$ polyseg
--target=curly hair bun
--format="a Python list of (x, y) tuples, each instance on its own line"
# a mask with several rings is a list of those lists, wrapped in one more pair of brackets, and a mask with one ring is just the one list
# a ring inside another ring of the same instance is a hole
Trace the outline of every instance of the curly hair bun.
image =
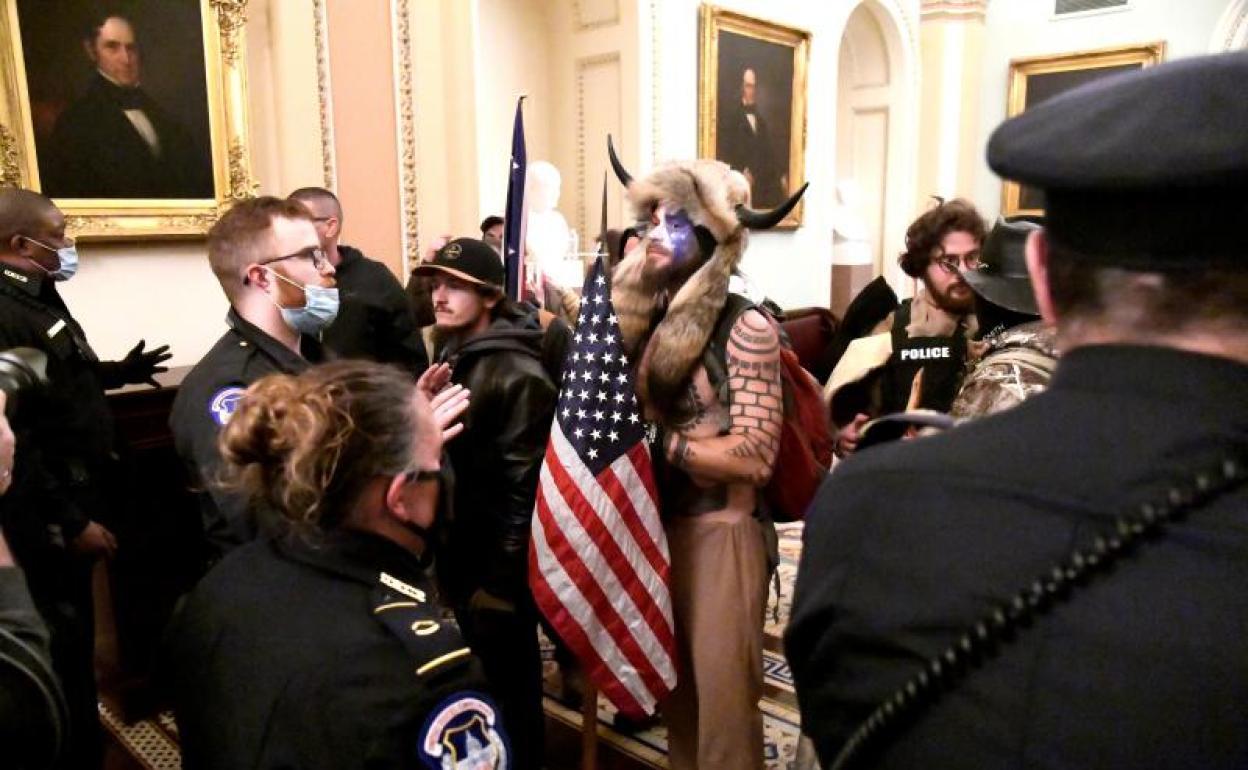
[(317, 527), (331, 526), (348, 513), (360, 491), (374, 476), (401, 473), (411, 457), (415, 431), (412, 401), (414, 384), (408, 375), (392, 367), (360, 361), (342, 361), (315, 367), (299, 375), (273, 374), (251, 384), (219, 439), (225, 485), (245, 493), (291, 522)]

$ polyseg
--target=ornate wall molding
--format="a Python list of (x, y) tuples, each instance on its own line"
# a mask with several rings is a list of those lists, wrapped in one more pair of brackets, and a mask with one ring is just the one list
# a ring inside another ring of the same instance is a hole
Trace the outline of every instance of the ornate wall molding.
[(401, 227), (401, 249), (404, 275), (419, 258), (419, 250), (415, 122), (409, 1), (405, 0), (392, 0), (392, 51), (394, 66), (394, 91), (397, 121), (396, 132), (399, 172), (399, 184)]
[(936, 20), (941, 19), (963, 21), (983, 21), (986, 13), (988, 0), (922, 0), (920, 8), (920, 16), (922, 21)]
[(578, 33), (617, 24), (620, 19), (620, 0), (573, 0), (575, 28)]
[(326, 0), (313, 0), (314, 30), (316, 51), (317, 83), (324, 187), (335, 191), (337, 186), (336, 165), (336, 154), (334, 141), (331, 74), (329, 59), (329, 47)]
[(658, 165), (661, 134), (661, 86), (662, 80), (660, 76), (662, 62), (659, 35), (659, 21), (658, 0), (650, 0), (649, 5), (651, 52), (651, 165)]
[(1210, 51), (1214, 53), (1244, 49), (1248, 48), (1248, 0), (1232, 0), (1215, 25), (1210, 47)]
[[(591, 233), (596, 234), (598, 212), (594, 212), (592, 221), (586, 204), (588, 184), (587, 176), (586, 115), (585, 81), (587, 70), (606, 64), (615, 64), (618, 72), (622, 60), (619, 51), (610, 53), (580, 58), (575, 61), (576, 77), (576, 93), (575, 97), (576, 117), (576, 134), (577, 154), (576, 165), (577, 209), (576, 220), (578, 231), (587, 239), (592, 238)], [(596, 147), (593, 151), (602, 152), (602, 147)]]

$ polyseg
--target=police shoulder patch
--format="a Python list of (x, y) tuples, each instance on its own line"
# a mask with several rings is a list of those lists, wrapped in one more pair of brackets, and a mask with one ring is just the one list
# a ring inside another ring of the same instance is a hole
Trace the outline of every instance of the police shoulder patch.
[(228, 424), (246, 389), (236, 386), (230, 386), (216, 392), (209, 401), (209, 414), (217, 425), (222, 427)]
[(438, 769), (504, 770), (510, 766), (508, 738), (500, 722), (498, 709), (486, 695), (470, 691), (462, 691), (445, 699), (432, 710), (420, 732), (419, 755), (428, 767)]

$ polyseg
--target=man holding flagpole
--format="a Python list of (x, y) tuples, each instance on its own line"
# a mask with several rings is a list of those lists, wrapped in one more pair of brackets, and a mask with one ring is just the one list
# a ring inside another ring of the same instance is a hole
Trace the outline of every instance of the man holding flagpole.
[(640, 243), (615, 267), (610, 297), (644, 417), (656, 427), (656, 479), (670, 555), (671, 599), (677, 655), (677, 684), (661, 709), (668, 728), (669, 762), (674, 770), (702, 768), (759, 770), (763, 767), (762, 694), (763, 617), (769, 571), (768, 522), (760, 495), (775, 466), (784, 414), (779, 341), (776, 329), (747, 299), (729, 294), (729, 280), (744, 255), (748, 230), (772, 228), (797, 203), (805, 187), (771, 212), (751, 210), (747, 180), (721, 162), (706, 160), (665, 163), (640, 180), (633, 180), (609, 146), (611, 163), (627, 192), (642, 231)]

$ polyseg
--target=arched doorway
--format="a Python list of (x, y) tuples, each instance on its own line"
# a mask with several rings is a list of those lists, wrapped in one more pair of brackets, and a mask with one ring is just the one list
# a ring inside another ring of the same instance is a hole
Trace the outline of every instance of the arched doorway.
[(909, 139), (908, 86), (898, 45), (900, 37), (893, 18), (874, 0), (860, 3), (849, 16), (841, 40), (838, 60), (836, 178), (837, 195), (831, 288), (831, 308), (840, 316), (854, 296), (874, 277), (884, 274), (895, 284), (900, 282), (893, 268), (896, 236), (892, 235), (908, 215), (903, 203), (912, 199), (895, 173), (890, 180), (890, 171), (905, 168)]

